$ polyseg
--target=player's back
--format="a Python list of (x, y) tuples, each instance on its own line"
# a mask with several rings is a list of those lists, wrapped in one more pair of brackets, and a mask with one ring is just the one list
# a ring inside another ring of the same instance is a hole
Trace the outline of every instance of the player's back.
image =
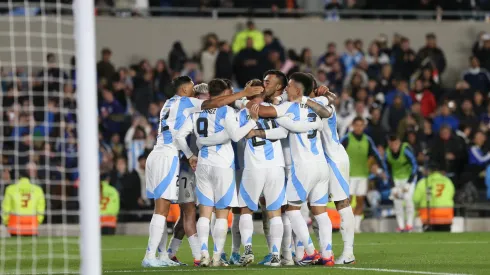
[[(191, 115), (193, 124), (193, 130), (197, 140), (207, 137), (208, 135), (218, 133), (225, 130), (225, 119), (229, 116), (234, 116), (231, 118), (236, 120), (234, 110), (228, 106), (223, 106), (223, 107), (206, 110)], [(199, 152), (199, 163), (212, 166), (226, 168), (235, 168), (234, 162), (235, 158), (233, 148), (231, 143), (231, 139), (227, 139), (227, 141), (221, 144), (210, 146), (202, 146)]]
[[(306, 133), (289, 133), (289, 145), (291, 149), (291, 156), (294, 163), (315, 161), (322, 162), (326, 162), (323, 152), (323, 146), (319, 136), (317, 130), (313, 130)], [(275, 106), (278, 117), (283, 116), (290, 116), (295, 121), (315, 121), (319, 119), (312, 109), (305, 104), (294, 102), (283, 102), (282, 104)]]
[[(284, 167), (284, 158), (282, 146), (280, 140), (273, 140), (263, 139), (259, 137), (253, 137), (245, 140), (244, 161), (244, 169), (279, 167)], [(274, 119), (269, 119), (259, 118), (257, 125), (258, 129), (268, 130), (280, 127)], [(238, 114), (240, 128), (250, 120), (250, 115), (248, 109), (242, 109)], [(267, 102), (262, 104), (268, 106)]]
[(200, 110), (203, 101), (195, 98), (183, 97), (176, 95), (166, 101), (160, 113), (160, 120), (155, 148), (169, 148), (177, 151), (178, 147), (175, 141), (174, 135), (182, 126), (189, 115)]
[(340, 142), (339, 135), (337, 129), (337, 116), (335, 106), (331, 105), (327, 107), (332, 109), (332, 115), (328, 118), (322, 119), (323, 125), (323, 129), (321, 132), (322, 141), (325, 152), (328, 157), (329, 158), (334, 161), (348, 161), (348, 157), (347, 153), (345, 149)]

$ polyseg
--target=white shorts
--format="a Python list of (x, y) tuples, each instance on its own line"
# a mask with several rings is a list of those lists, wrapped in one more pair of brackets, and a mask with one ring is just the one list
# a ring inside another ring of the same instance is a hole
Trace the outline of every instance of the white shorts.
[(175, 201), (178, 199), (179, 189), (177, 184), (180, 167), (180, 163), (177, 151), (173, 152), (170, 152), (166, 150), (153, 150), (149, 155), (146, 162), (146, 170), (145, 172), (147, 197), (151, 199), (157, 199), (162, 198), (171, 201)]
[(229, 207), (238, 207), (238, 203), (235, 179), (235, 171), (231, 168), (224, 168), (211, 166), (202, 164), (203, 165), (198, 165), (195, 173), (196, 177), (196, 194), (198, 201), (198, 203), (205, 206), (216, 207), (216, 209), (225, 209)]
[(247, 207), (251, 210), (254, 211), (258, 210), (259, 198), (263, 193), (266, 203), (266, 211), (274, 211), (280, 209), (282, 205), (286, 205), (285, 193), (286, 189), (285, 184), (284, 167), (274, 167), (272, 168), (254, 169), (244, 170), (239, 192), (239, 207)]
[(350, 194), (349, 179), (349, 174), (350, 164), (348, 159), (343, 161), (334, 161), (328, 158), (327, 159), (329, 166), (329, 195), (330, 201), (342, 201), (349, 198)]
[(179, 185), (179, 194), (178, 203), (180, 204), (187, 203), (196, 202), (195, 194), (194, 189), (195, 191), (195, 175), (191, 168), (187, 166), (187, 167), (181, 169), (179, 176), (178, 187)]
[(350, 180), (350, 191), (351, 195), (358, 196), (366, 196), (368, 188), (368, 179), (363, 177), (351, 177)]
[(394, 182), (395, 190), (396, 188), (398, 192), (402, 192), (405, 200), (411, 200), (413, 196), (415, 185), (415, 183), (408, 183), (408, 179), (395, 179)]
[(328, 183), (329, 169), (327, 169), (327, 164), (323, 162), (305, 162), (301, 163), (296, 163), (292, 165), (286, 188), (286, 193), (288, 204), (298, 206), (307, 201), (309, 202), (311, 206), (323, 206), (327, 204), (328, 200)]

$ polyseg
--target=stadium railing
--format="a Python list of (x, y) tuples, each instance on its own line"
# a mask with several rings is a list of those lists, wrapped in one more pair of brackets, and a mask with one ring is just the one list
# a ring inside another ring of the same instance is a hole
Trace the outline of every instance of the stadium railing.
[[(490, 11), (474, 10), (461, 11), (431, 10), (368, 10), (360, 9), (322, 10), (311, 11), (300, 9), (278, 9), (273, 11), (266, 8), (213, 8), (187, 7), (178, 7), (124, 8), (96, 7), (98, 16), (111, 15), (128, 15), (135, 13), (141, 16), (151, 15), (160, 16), (189, 16), (210, 17), (216, 19), (223, 17), (243, 16), (252, 17), (318, 17), (325, 18), (326, 16), (334, 14), (341, 19), (380, 19), (403, 20), (485, 20), (490, 21)], [(49, 9), (56, 9), (57, 5), (45, 3), (41, 6), (35, 3), (29, 3), (27, 8), (25, 3), (0, 3), (0, 14), (24, 15), (28, 13), (32, 15), (36, 14), (40, 8)], [(70, 11), (65, 7), (61, 7), (62, 13), (65, 8), (68, 15)]]

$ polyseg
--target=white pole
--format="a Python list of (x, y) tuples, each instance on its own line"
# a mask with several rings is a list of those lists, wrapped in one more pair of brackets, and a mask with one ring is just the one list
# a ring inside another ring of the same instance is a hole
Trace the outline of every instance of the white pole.
[(95, 36), (94, 1), (84, 0), (75, 0), (73, 7), (75, 18), (75, 43), (76, 47), (77, 97), (78, 142), (79, 148), (78, 152), (80, 179), (79, 188), (80, 214), (80, 235), (81, 275), (101, 275), (101, 253), (99, 199), (99, 171), (97, 106), (95, 48)]

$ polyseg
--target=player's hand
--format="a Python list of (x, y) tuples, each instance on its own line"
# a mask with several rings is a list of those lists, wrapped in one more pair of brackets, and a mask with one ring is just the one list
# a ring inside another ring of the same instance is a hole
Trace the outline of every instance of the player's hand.
[(255, 130), (251, 130), (246, 136), (246, 139), (248, 139), (252, 138), (256, 136), (255, 134)]
[(198, 158), (194, 155), (193, 156), (192, 155), (190, 159), (189, 157), (189, 163), (190, 167), (194, 170), (192, 171), (196, 171)]
[(245, 88), (244, 92), (246, 97), (250, 97), (261, 94), (264, 90), (265, 89), (261, 86), (249, 86), (252, 84), (248, 84)]
[(250, 113), (251, 119), (257, 121), (259, 117), (258, 112), (259, 114), (259, 106), (258, 104), (254, 104), (250, 109)]
[(317, 90), (317, 94), (318, 96), (325, 95), (330, 92), (328, 87), (324, 85), (322, 85), (318, 87)]

